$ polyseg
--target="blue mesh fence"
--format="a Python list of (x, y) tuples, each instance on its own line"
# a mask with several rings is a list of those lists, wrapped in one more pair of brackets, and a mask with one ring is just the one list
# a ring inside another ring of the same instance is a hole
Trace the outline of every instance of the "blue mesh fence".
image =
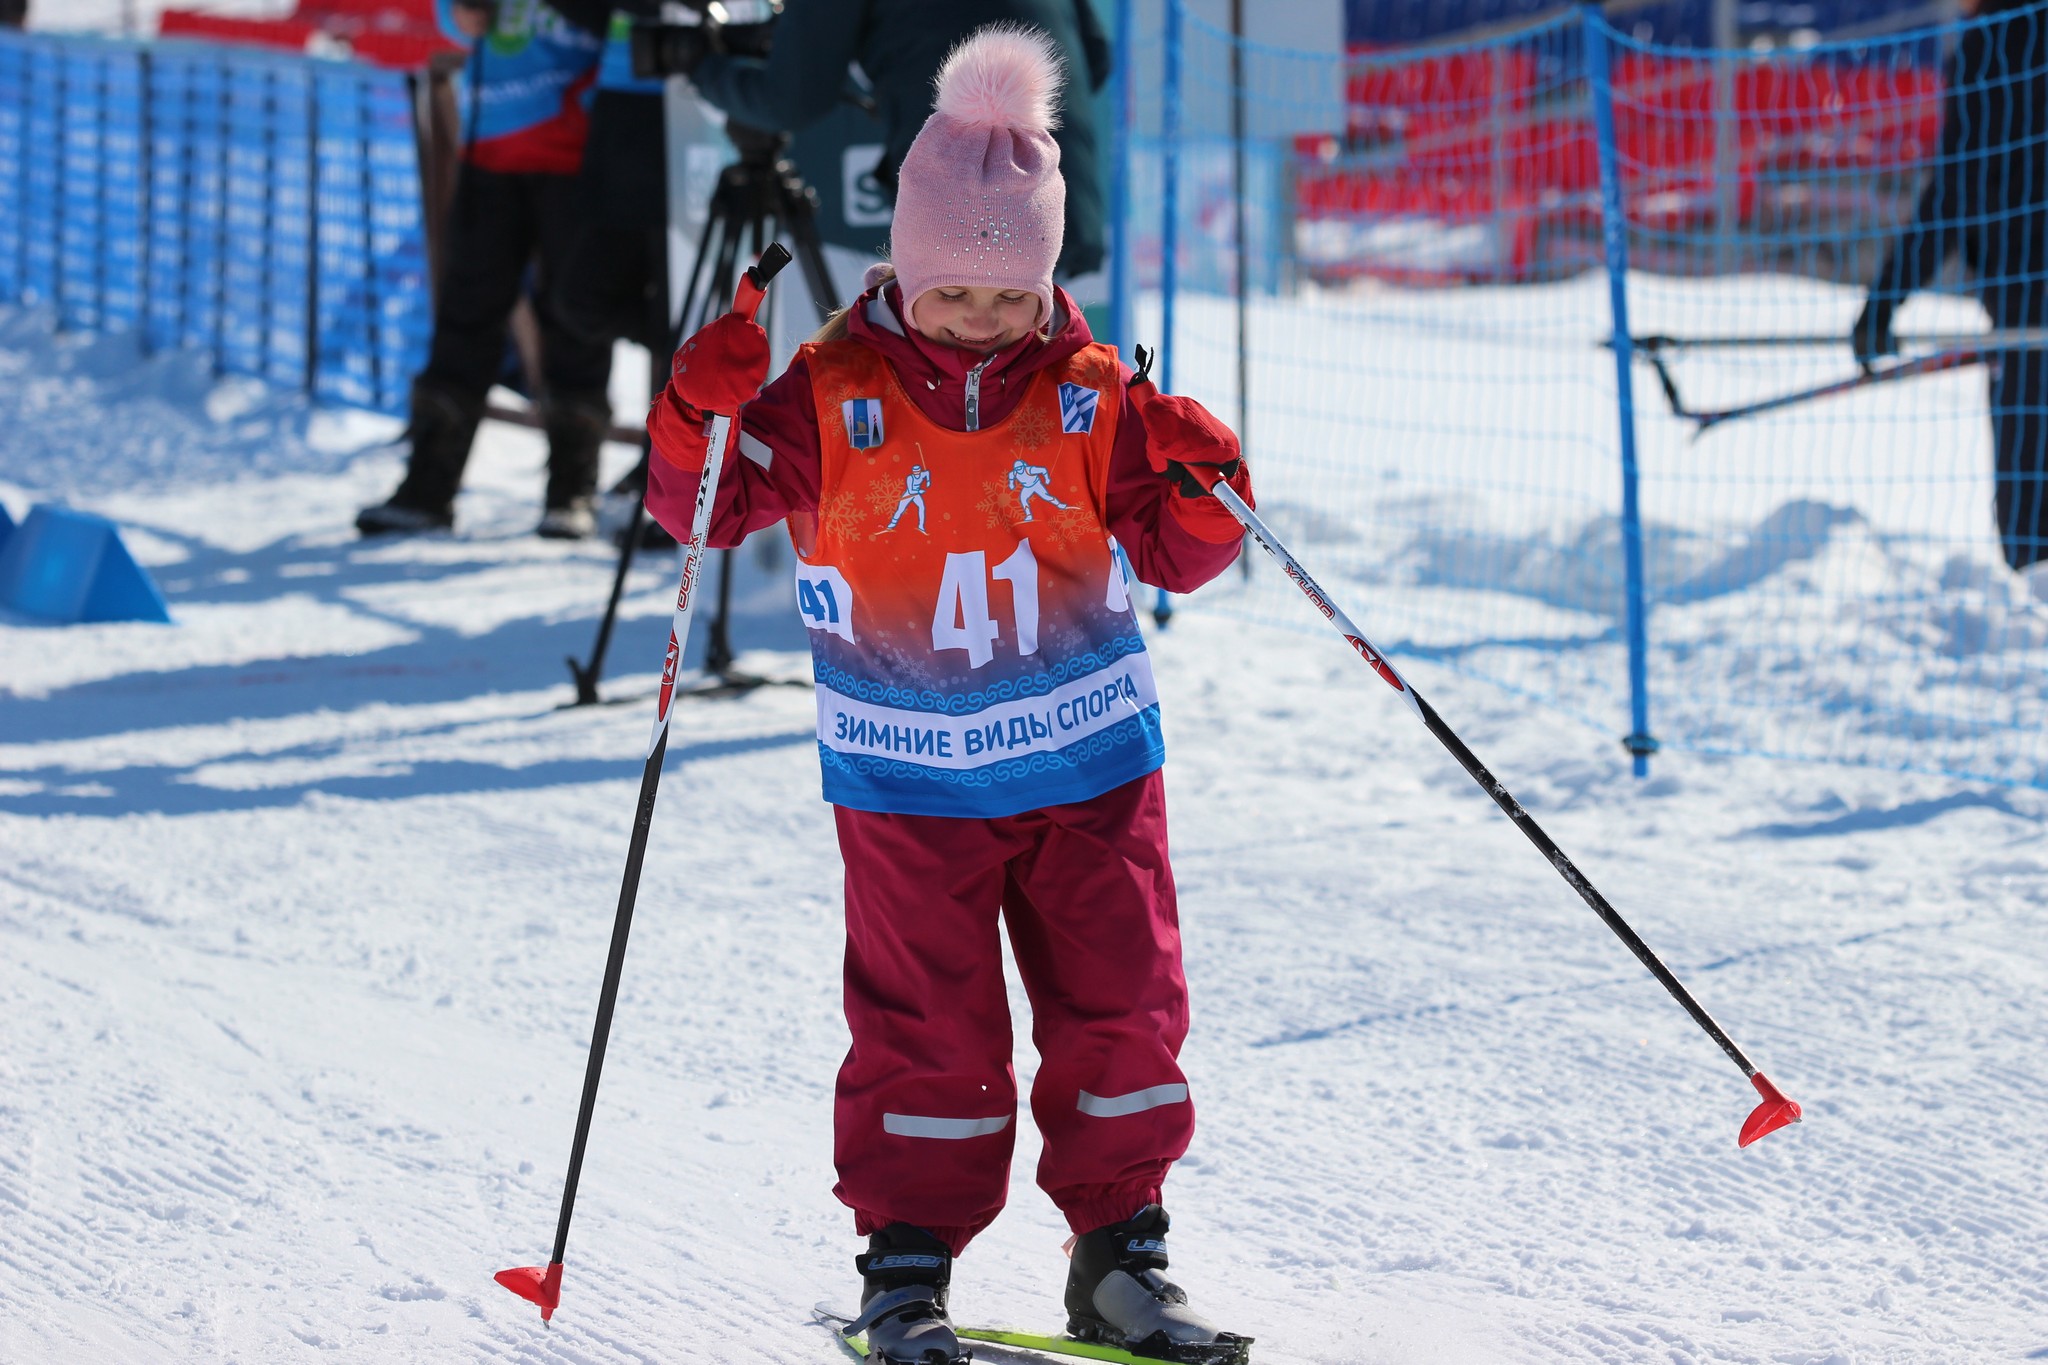
[[(1646, 40), (1583, 11), (1564, 11), (1467, 44), (1353, 47), (1343, 58), (1241, 44), (1191, 11), (1139, 26), (1131, 58), (1142, 91), (1131, 149), (1134, 340), (1160, 339), (1175, 355), (1174, 386), (1243, 421), (1264, 510), (1388, 649), (1496, 683), (1618, 737), (1646, 728), (1665, 747), (1841, 761), (2048, 787), (2048, 608), (2013, 569), (2036, 554), (2048, 433), (2041, 358), (2048, 170), (2048, 47), (2040, 5), (1988, 19), (1843, 43), (1722, 51)], [(1196, 608), (1314, 629), (1291, 585), (1256, 564), (1248, 580), (1204, 592)], [(1881, 271), (1903, 346), (1866, 380), (1848, 338)], [(1236, 299), (1232, 99), (1248, 106), (1245, 300)], [(1850, 379), (1844, 391), (1723, 418), (1731, 410)], [(1341, 90), (1341, 120), (1304, 121), (1330, 89)], [(1615, 338), (1618, 302), (1636, 339)]]
[(307, 389), (325, 399), (401, 414), (411, 376), (425, 360), (431, 313), (412, 93), (403, 72), (180, 41), (143, 45), (0, 32), (0, 300), (50, 308), (65, 328), (139, 330), (147, 347), (202, 349), (219, 370)]
[[(1653, 340), (1637, 372), (1659, 368), (1685, 411), (1713, 413), (1861, 377), (1848, 338), (1876, 280), (1900, 307), (1897, 327), (1906, 376), (1718, 423), (1684, 417), (1647, 382), (1638, 427), (1643, 447), (1647, 589), (1656, 620), (1649, 676), (1662, 734), (1697, 748), (1827, 757), (2048, 786), (2048, 617), (2012, 568), (2045, 555), (2040, 501), (2048, 449), (2042, 350), (1985, 345), (1986, 325), (2012, 335), (2042, 328), (2048, 209), (2048, 31), (2037, 7), (1940, 31), (1784, 54), (1704, 56), (1618, 39), (1614, 95), (1625, 215), (1638, 271), (1630, 281), (1634, 331)], [(1958, 335), (1954, 343), (1914, 344), (1915, 336)]]
[[(1263, 512), (1333, 590), (1346, 595), (1377, 643), (1408, 658), (1424, 657), (1529, 696), (1617, 735), (1629, 730), (1613, 364), (1596, 347), (1607, 323), (1596, 162), (1578, 20), (1563, 15), (1495, 43), (1354, 54), (1346, 61), (1245, 45), (1242, 64), (1247, 102), (1328, 108), (1317, 93), (1335, 90), (1341, 122), (1268, 141), (1283, 190), (1274, 262), (1249, 272), (1246, 438)], [(1203, 268), (1185, 267), (1170, 337), (1154, 292), (1139, 295), (1136, 334), (1177, 354), (1173, 385), (1238, 420), (1236, 303), (1224, 292), (1202, 292)], [(1230, 35), (1188, 14), (1184, 27), (1183, 120), (1189, 139), (1228, 142), (1232, 100)], [(1314, 627), (1293, 587), (1257, 562), (1248, 581), (1203, 593), (1192, 605), (1272, 623)], [(1199, 197), (1177, 231), (1184, 258), (1234, 259), (1231, 215)], [(1140, 289), (1156, 291), (1157, 274), (1139, 270)], [(1144, 264), (1147, 225), (1133, 232)]]

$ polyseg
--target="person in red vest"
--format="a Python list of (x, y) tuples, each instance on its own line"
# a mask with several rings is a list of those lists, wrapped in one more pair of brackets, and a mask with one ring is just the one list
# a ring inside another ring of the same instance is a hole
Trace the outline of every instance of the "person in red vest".
[(1060, 79), (1055, 47), (1036, 30), (995, 27), (972, 34), (943, 65), (935, 108), (902, 161), (891, 261), (765, 390), (770, 348), (760, 327), (734, 313), (711, 323), (681, 348), (649, 422), (654, 448), (647, 507), (674, 535), (686, 536), (707, 456), (707, 413), (738, 413), (738, 437), (715, 490), (709, 540), (724, 547), (785, 518), (797, 550), (796, 601), (812, 642), (823, 780), (845, 865), (845, 1006), (853, 1040), (836, 1085), (836, 1191), (867, 1238), (859, 1328), (876, 1358), (893, 1363), (960, 1359), (946, 1304), (953, 1260), (1004, 1206), (1018, 1096), (998, 925), (1003, 920), (1030, 1000), (1041, 1061), (1030, 1103), (1044, 1146), (1037, 1178), (1076, 1234), (1064, 1289), (1070, 1332), (1152, 1356), (1222, 1362), (1243, 1359), (1245, 1340), (1215, 1330), (1166, 1277), (1164, 1180), (1194, 1132), (1189, 1083), (1176, 1061), (1189, 1024), (1175, 888), (1168, 854), (1159, 704), (1125, 573), (1183, 592), (1216, 577), (1239, 553), (1241, 528), (1209, 490), (1219, 479), (1251, 498), (1236, 436), (1190, 399), (1164, 396), (1093, 339), (1076, 305), (1051, 280), (1062, 247), (1065, 189), (1052, 130)]
[(444, 32), (472, 49), (463, 80), (464, 150), (448, 227), (429, 361), (413, 382), (407, 475), (389, 500), (361, 511), (355, 524), (364, 536), (443, 530), (454, 525), (454, 502), (488, 393), (504, 365), (508, 320), (536, 261), (540, 277), (532, 293), (540, 327), (543, 392), (537, 395), (549, 442), (548, 480), (539, 535), (560, 538), (584, 538), (595, 528), (594, 498), (600, 448), (609, 426), (610, 342), (564, 326), (546, 281), (559, 271), (575, 238), (579, 213), (576, 192), (588, 125), (585, 103), (604, 43), (537, 0), (487, 5), (438, 0)]

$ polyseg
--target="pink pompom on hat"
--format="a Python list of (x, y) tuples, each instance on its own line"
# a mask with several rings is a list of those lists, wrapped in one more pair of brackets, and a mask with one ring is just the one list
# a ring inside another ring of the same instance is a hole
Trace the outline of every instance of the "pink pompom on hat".
[(1059, 150), (1050, 133), (1056, 125), (1062, 63), (1050, 38), (1039, 30), (999, 25), (980, 28), (951, 52), (938, 75), (936, 105), (901, 164), (890, 252), (911, 326), (917, 297), (934, 288), (975, 286), (1028, 291), (1041, 299), (1040, 326), (1051, 320), (1054, 306), (1052, 271), (1062, 248), (1065, 198)]

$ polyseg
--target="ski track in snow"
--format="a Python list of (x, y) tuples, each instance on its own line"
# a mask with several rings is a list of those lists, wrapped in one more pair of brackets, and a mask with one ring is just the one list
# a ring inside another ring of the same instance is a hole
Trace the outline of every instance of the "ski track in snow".
[[(275, 414), (273, 464), (226, 478), (237, 435), (203, 414), (203, 395), (140, 412), (136, 445), (73, 450), (47, 432), (0, 469), (9, 508), (58, 490), (127, 521), (182, 624), (48, 629), (0, 616), (0, 1361), (498, 1360), (550, 1365), (836, 1358), (809, 1306), (853, 1299), (851, 1220), (830, 1196), (830, 1087), (840, 1057), (838, 873), (803, 688), (681, 703), (554, 1328), (489, 1277), (548, 1255), (646, 736), (674, 564), (659, 555), (636, 575), (606, 690), (633, 703), (571, 712), (562, 655), (585, 652), (610, 576), (607, 552), (532, 540), (540, 446), (533, 434), (490, 428), (478, 452), (459, 537), (367, 546), (346, 534), (351, 509), (387, 489), (397, 462)], [(1202, 1122), (1171, 1183), (1176, 1271), (1216, 1319), (1260, 1338), (1259, 1361), (1399, 1365), (1585, 1361), (1821, 1365), (2022, 1360), (2048, 1352), (2048, 1213), (2041, 1190), (2048, 797), (1884, 772), (1668, 754), (1641, 783), (1612, 739), (1422, 660), (1403, 660), (1416, 684), (1764, 1069), (1807, 1108), (1808, 1122), (1738, 1153), (1733, 1137), (1755, 1096), (1736, 1072), (1339, 640), (1190, 612), (1153, 638), (1168, 727), (1170, 800), (1196, 1027), (1185, 1057)], [(1031, 1182), (1037, 1142), (1023, 1110), (1011, 1209), (959, 1264), (953, 1302), (962, 1321), (1057, 1329), (1063, 1226)], [(781, 548), (768, 536), (738, 555), (742, 664), (787, 677), (805, 672)], [(181, 480), (157, 461), (180, 445), (213, 451)], [(1372, 593), (1346, 600), (1373, 629)]]

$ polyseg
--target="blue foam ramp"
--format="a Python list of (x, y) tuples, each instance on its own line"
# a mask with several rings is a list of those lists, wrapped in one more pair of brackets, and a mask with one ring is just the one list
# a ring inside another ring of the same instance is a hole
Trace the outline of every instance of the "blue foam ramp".
[(21, 525), (0, 544), (0, 605), (33, 617), (60, 623), (131, 621), (171, 622), (162, 592), (128, 550), (115, 523), (99, 516), (48, 503), (35, 506)]
[(4, 551), (4, 547), (16, 527), (4, 503), (0, 503), (0, 551)]

